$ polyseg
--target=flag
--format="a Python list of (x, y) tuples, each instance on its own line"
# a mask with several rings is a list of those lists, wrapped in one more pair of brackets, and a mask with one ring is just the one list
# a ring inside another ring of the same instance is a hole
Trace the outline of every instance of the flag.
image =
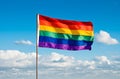
[(94, 39), (93, 26), (91, 22), (84, 22), (76, 21), (68, 20), (64, 20), (48, 17), (49, 16), (38, 15), (38, 30), (39, 34), (38, 39), (38, 46), (41, 47), (53, 48), (57, 49), (70, 50), (91, 50), (91, 46), (93, 42)]

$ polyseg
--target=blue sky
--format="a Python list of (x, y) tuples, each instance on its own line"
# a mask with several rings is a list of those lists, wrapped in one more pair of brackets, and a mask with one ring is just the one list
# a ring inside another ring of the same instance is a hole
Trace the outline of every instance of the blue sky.
[[(34, 78), (35, 76), (34, 62), (35, 52), (36, 29), (36, 16), (37, 14), (41, 14), (55, 18), (64, 19), (83, 21), (92, 21), (94, 26), (95, 39), (91, 51), (86, 50), (80, 51), (72, 51), (53, 49), (43, 48), (39, 48), (39, 54), (41, 58), (40, 57), (39, 64), (41, 69), (39, 75), (40, 77), (50, 79), (72, 79), (74, 78), (79, 79), (80, 76), (81, 78), (82, 79), (88, 79), (86, 78), (93, 79), (99, 79), (103, 78), (101, 76), (105, 77), (105, 79), (114, 79), (114, 78), (118, 79), (120, 76), (120, 63), (120, 43), (119, 45), (120, 39), (120, 26), (120, 1), (118, 0), (33, 0), (1, 0), (0, 3), (0, 37), (1, 35), (0, 42), (0, 74), (1, 72), (0, 78), (8, 79), (7, 76), (11, 79), (27, 79), (30, 73), (31, 75), (30, 79)], [(20, 73), (25, 73), (25, 70), (27, 70), (29, 74), (22, 74)], [(92, 73), (99, 73), (91, 77)], [(11, 72), (11, 75), (6, 76), (3, 74), (10, 74)], [(88, 73), (91, 72), (91, 69), (93, 69), (91, 74)], [(112, 75), (109, 77), (105, 75), (107, 75)], [(18, 60), (23, 62), (17, 62)], [(53, 62), (57, 60), (57, 63)], [(59, 73), (58, 75), (53, 75), (56, 74)], [(43, 74), (41, 71), (44, 71)], [(77, 73), (72, 73), (72, 72), (76, 72)], [(107, 73), (107, 72), (111, 72), (112, 73)], [(74, 75), (75, 76), (70, 76), (70, 75)], [(85, 74), (85, 76), (82, 75)], [(12, 60), (15, 59), (14, 61)], [(14, 74), (16, 73), (17, 75)]]

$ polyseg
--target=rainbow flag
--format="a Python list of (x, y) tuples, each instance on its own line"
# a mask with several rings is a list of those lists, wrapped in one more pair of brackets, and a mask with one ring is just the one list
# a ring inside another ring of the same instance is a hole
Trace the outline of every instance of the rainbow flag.
[(91, 22), (83, 22), (77, 21), (67, 20), (63, 20), (49, 17), (41, 15), (38, 15), (38, 25), (39, 35), (38, 40), (39, 38), (38, 42), (38, 46), (41, 47), (53, 48), (57, 49), (72, 50), (91, 50), (91, 46), (93, 42), (94, 39), (93, 26)]

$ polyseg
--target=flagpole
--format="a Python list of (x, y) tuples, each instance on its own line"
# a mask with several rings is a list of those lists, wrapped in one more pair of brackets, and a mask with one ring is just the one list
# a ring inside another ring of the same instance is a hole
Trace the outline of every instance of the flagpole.
[(39, 15), (38, 14), (36, 15), (37, 17), (36, 21), (37, 19), (36, 23), (37, 21), (36, 26), (36, 79), (38, 79), (38, 28), (39, 22), (38, 18), (39, 20)]

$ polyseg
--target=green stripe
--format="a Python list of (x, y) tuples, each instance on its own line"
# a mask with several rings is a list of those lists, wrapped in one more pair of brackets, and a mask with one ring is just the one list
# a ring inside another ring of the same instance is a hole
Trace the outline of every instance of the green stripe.
[(68, 39), (73, 40), (79, 40), (92, 41), (94, 40), (94, 37), (92, 36), (85, 36), (79, 35), (81, 36), (77, 35), (66, 34), (56, 33), (55, 33), (47, 31), (41, 31), (43, 30), (39, 31), (40, 36), (46, 36), (56, 38)]

